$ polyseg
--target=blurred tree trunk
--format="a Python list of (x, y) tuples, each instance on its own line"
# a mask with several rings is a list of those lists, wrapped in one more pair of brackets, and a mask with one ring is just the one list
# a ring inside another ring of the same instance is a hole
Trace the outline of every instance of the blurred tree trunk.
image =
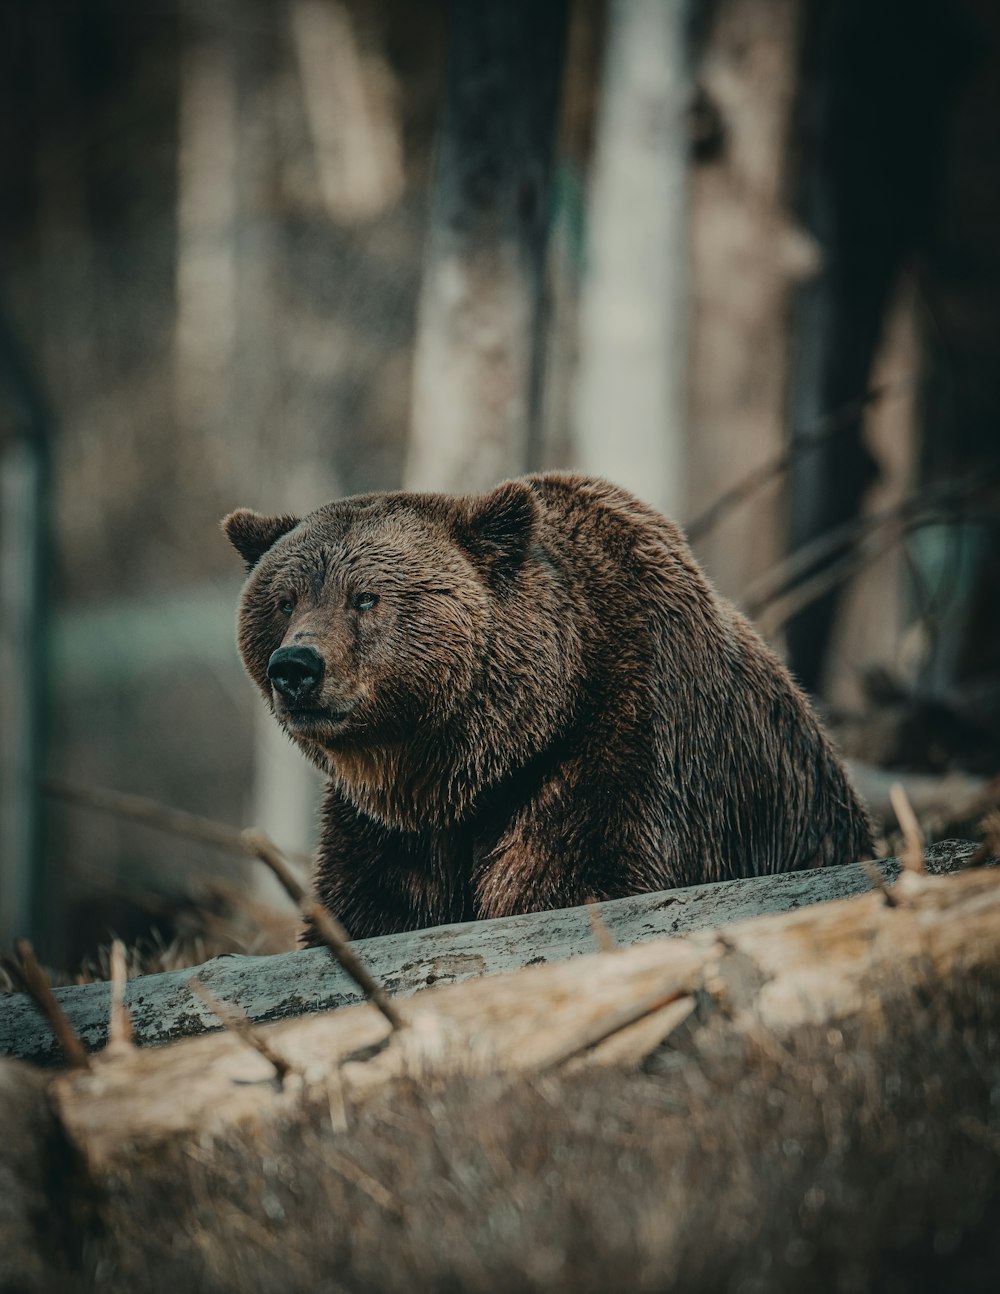
[(551, 173), (567, 25), (566, 0), (453, 0), (451, 42), (435, 172), (414, 365), (413, 409), (405, 481), (410, 489), (475, 490), (525, 470), (531, 452), (540, 360), (539, 319), (550, 210)]
[[(809, 27), (803, 74), (803, 214), (822, 251), (822, 270), (801, 296), (791, 402), (795, 427), (809, 428), (857, 401), (866, 391), (894, 285), (907, 258), (927, 247), (941, 190), (948, 111), (967, 56), (960, 19), (949, 0), (878, 0), (825, 0), (808, 8)], [(844, 432), (796, 459), (789, 482), (790, 518), (789, 547), (796, 549), (858, 516), (863, 496), (878, 474), (859, 414)], [(836, 590), (799, 613), (787, 628), (790, 663), (806, 687), (817, 692), (822, 685), (826, 650), (839, 600)], [(830, 555), (826, 565), (843, 556), (843, 549)]]
[[(799, 55), (804, 6), (802, 0), (717, 0), (699, 5), (695, 37), (695, 83), (691, 119), (690, 317), (686, 520), (702, 515), (722, 494), (785, 448), (787, 391), (791, 356), (790, 318), (798, 281), (816, 271), (816, 247), (794, 224), (791, 141), (799, 89)], [(771, 567), (781, 554), (781, 479), (776, 477), (695, 537), (696, 551), (725, 595), (739, 599), (751, 582)]]
[[(249, 497), (272, 511), (298, 510), (300, 482), (290, 465), (295, 453), (294, 440), (288, 442), (289, 471), (275, 480), (261, 481), (261, 465), (275, 460), (270, 445), (286, 436), (282, 385), (285, 362), (284, 336), (278, 328), (275, 302), (280, 298), (282, 265), (281, 224), (274, 202), (278, 161), (275, 81), (286, 13), (264, 6), (254, 7), (248, 20), (237, 3), (229, 28), (229, 41), (235, 52), (236, 99), (239, 127), (235, 140), (235, 189), (236, 197), (234, 366), (227, 441), (234, 451), (246, 455), (247, 442), (254, 447), (248, 463), (253, 473), (247, 483)], [(318, 802), (318, 775), (263, 707), (257, 707), (252, 822), (284, 848), (307, 854), (315, 846)], [(284, 908), (287, 899), (270, 876), (255, 876), (255, 894)]]
[(289, 14), (304, 108), (312, 143), (317, 182), (323, 204), (334, 222), (346, 224), (361, 223), (380, 215), (402, 196), (405, 186), (401, 126), (392, 73), (386, 61), (360, 48), (349, 8), (332, 0), (292, 0)]
[(5, 319), (0, 318), (0, 611), (0, 723), (4, 737), (0, 746), (0, 949), (8, 948), (16, 937), (30, 938), (45, 956), (56, 917), (47, 891), (42, 836), (41, 776), (46, 713), (47, 621), (48, 442), (51, 416)]
[(177, 197), (176, 312), (174, 355), (175, 412), (182, 446), (192, 440), (206, 453), (205, 442), (217, 438), (224, 444), (233, 380), (236, 307), (236, 254), (237, 189), (236, 185), (237, 97), (233, 51), (222, 30), (201, 23), (189, 4), (183, 10), (186, 32), (179, 68)]
[(685, 113), (689, 91), (685, 36), (686, 0), (613, 0), (609, 8), (604, 69), (589, 206), (588, 266), (583, 284), (574, 424), (575, 460), (581, 469), (613, 478), (671, 514), (679, 514), (683, 498), (686, 308), (688, 134)]
[[(211, 489), (216, 481), (237, 479), (242, 501), (279, 512), (298, 504), (288, 499), (296, 475), (261, 486), (260, 465), (273, 459), (266, 444), (281, 432), (280, 392), (283, 354), (273, 320), (279, 254), (277, 224), (272, 203), (277, 152), (272, 82), (280, 12), (258, 6), (246, 13), (229, 0), (208, 11), (188, 0), (184, 12), (187, 35), (181, 65), (178, 180), (177, 319), (175, 350), (176, 408), (181, 444), (188, 447), (190, 478)], [(255, 707), (254, 778), (249, 815), (253, 823), (286, 849), (307, 853), (315, 842), (316, 776), (264, 708)], [(258, 896), (282, 904), (285, 898), (270, 876), (255, 872), (254, 887)]]

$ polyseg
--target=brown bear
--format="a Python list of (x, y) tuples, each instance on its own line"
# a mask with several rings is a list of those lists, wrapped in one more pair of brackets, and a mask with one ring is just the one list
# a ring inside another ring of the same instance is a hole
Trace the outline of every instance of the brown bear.
[(386, 492), (342, 499), (299, 519), (237, 510), (222, 524), (250, 571), (239, 612), (239, 646), (246, 667), (285, 730), (328, 776), (315, 885), (318, 896), (355, 937), (572, 905), (683, 885), (849, 862), (871, 852), (870, 824), (806, 698), (745, 618), (711, 587), (676, 525), (629, 493), (605, 481), (566, 473), (545, 473), (507, 482), (481, 497)]

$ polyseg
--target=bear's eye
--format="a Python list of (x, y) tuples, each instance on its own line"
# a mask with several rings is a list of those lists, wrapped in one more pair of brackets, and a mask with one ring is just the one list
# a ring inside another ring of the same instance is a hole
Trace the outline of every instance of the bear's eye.
[(351, 604), (354, 609), (360, 611), (368, 611), (374, 608), (378, 604), (379, 599), (378, 595), (368, 592), (362, 592), (353, 596)]
[(279, 612), (286, 617), (290, 617), (296, 604), (293, 597), (285, 595), (280, 598), (277, 605)]

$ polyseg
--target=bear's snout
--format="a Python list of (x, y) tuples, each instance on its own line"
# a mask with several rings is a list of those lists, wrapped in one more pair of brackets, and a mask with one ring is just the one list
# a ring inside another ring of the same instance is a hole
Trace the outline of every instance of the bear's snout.
[(301, 705), (312, 700), (317, 692), (324, 672), (324, 660), (315, 649), (309, 646), (279, 648), (270, 657), (267, 669), (267, 676), (274, 688), (284, 701), (292, 705)]

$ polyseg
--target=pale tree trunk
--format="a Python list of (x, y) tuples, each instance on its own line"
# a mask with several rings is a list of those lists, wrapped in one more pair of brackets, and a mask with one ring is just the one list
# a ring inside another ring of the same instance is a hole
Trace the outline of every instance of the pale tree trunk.
[(401, 196), (405, 185), (400, 121), (393, 75), (385, 59), (369, 50), (362, 54), (347, 7), (331, 0), (293, 0), (290, 16), (306, 117), (312, 142), (318, 188), (323, 204), (331, 218), (338, 223), (364, 222), (377, 216)]
[[(239, 495), (233, 500), (277, 512), (294, 509), (300, 500), (287, 498), (294, 476), (262, 483), (260, 465), (273, 461), (272, 442), (282, 435), (278, 406), (281, 354), (273, 325), (276, 248), (270, 197), (275, 148), (270, 78), (273, 49), (271, 17), (261, 8), (243, 18), (239, 6), (225, 5), (207, 16), (197, 5), (186, 10), (189, 33), (181, 66), (178, 187), (177, 320), (175, 339), (176, 412), (184, 443), (196, 447), (192, 471), (229, 482)], [(315, 841), (317, 777), (265, 710), (255, 711), (255, 764), (251, 819), (286, 850), (308, 853)], [(254, 874), (256, 896), (283, 906), (283, 894), (267, 874)]]
[(476, 490), (524, 470), (529, 458), (540, 352), (538, 326), (550, 204), (550, 180), (567, 20), (565, 0), (457, 0), (452, 9), (451, 47), (433, 187), (414, 367), (413, 408), (405, 481), (410, 489)]
[(589, 206), (587, 265), (582, 294), (578, 369), (575, 386), (574, 449), (576, 463), (582, 470), (610, 477), (670, 514), (679, 515), (683, 503), (685, 422), (684, 359), (686, 330), (687, 226), (686, 210), (687, 134), (685, 111), (688, 97), (684, 0), (612, 0), (609, 7), (606, 51)]

